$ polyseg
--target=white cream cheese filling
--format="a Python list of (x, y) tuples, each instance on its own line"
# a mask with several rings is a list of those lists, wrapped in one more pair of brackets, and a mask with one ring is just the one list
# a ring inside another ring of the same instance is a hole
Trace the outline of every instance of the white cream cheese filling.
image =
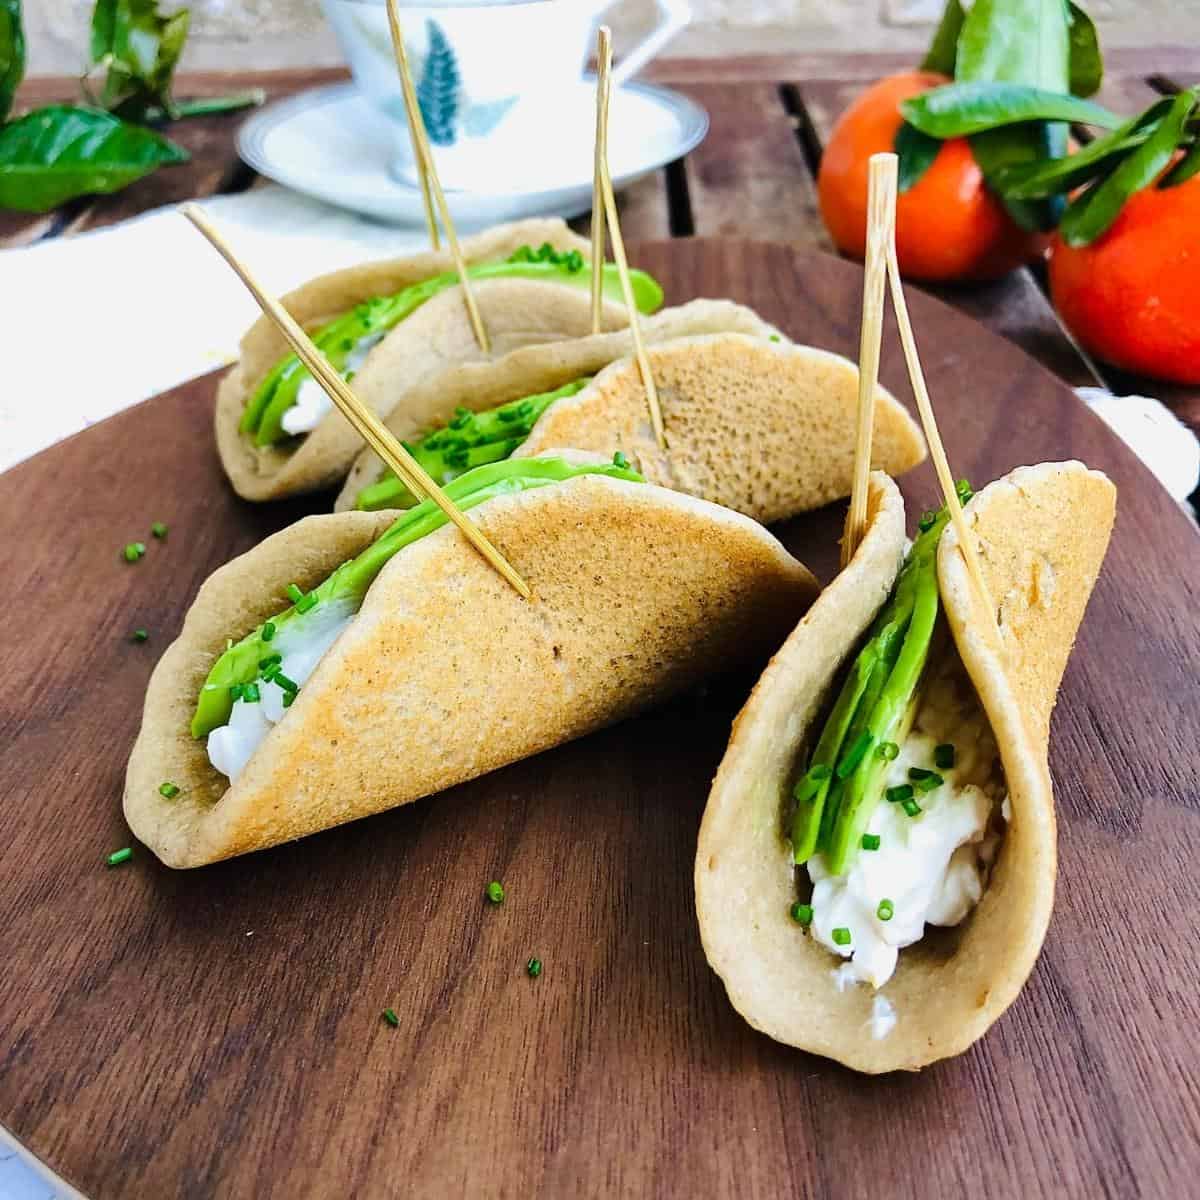
[[(922, 812), (910, 817), (899, 803), (880, 800), (867, 829), (879, 838), (878, 850), (859, 849), (845, 875), (831, 876), (820, 853), (809, 860), (808, 869), (813, 885), (811, 934), (832, 953), (847, 960), (835, 973), (839, 990), (854, 981), (883, 987), (895, 970), (900, 949), (921, 939), (927, 925), (950, 926), (961, 923), (981, 898), (1000, 835), (996, 832), (1005, 796), (997, 748), (986, 717), (955, 654), (946, 651), (947, 664), (925, 684), (913, 726), (886, 774), (887, 788), (910, 783), (909, 768), (935, 770), (945, 781), (931, 792), (914, 794)], [(880, 1009), (872, 1015), (872, 1034), (884, 1037), (894, 1026), (897, 1014)], [(955, 747), (954, 767), (937, 768), (934, 748), (946, 742)], [(834, 930), (849, 930), (851, 940), (843, 946), (833, 939)], [(890, 900), (891, 919), (882, 919), (880, 905)]]
[[(310, 433), (333, 408), (333, 402), (318, 382), (310, 376), (304, 379), (298, 387), (294, 405), (283, 413), (281, 420), (282, 428), (289, 434), (294, 436)], [(343, 378), (359, 371), (371, 350), (381, 341), (387, 331), (377, 331), (361, 338), (349, 354), (341, 371)]]
[[(210, 731), (206, 744), (209, 760), (216, 770), (234, 782), (269, 732), (285, 715), (285, 691), (278, 684), (260, 679), (258, 685), (260, 699), (256, 703), (237, 698), (233, 703), (229, 722)], [(326, 601), (279, 629), (269, 647), (283, 658), (279, 668), (283, 675), (298, 686), (303, 686), (323, 656), (354, 618), (358, 608), (347, 602)]]

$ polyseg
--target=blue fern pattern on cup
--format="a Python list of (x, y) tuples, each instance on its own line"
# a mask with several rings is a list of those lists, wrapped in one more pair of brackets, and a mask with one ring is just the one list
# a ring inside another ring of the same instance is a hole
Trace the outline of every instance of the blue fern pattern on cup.
[(456, 128), (461, 92), (461, 76), (456, 55), (443, 29), (434, 19), (426, 19), (426, 29), (429, 48), (422, 68), (421, 77), (416, 89), (418, 102), (430, 141), (437, 146), (450, 146), (456, 141)]

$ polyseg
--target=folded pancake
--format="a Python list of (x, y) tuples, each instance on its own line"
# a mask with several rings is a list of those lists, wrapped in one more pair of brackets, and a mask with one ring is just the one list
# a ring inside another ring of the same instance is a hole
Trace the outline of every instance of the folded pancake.
[[(564, 444), (607, 455), (619, 451), (650, 481), (735, 509), (764, 522), (785, 519), (849, 494), (852, 479), (858, 376), (856, 365), (831, 352), (792, 344), (750, 310), (727, 302), (697, 301), (642, 322), (669, 442), (665, 451), (658, 446), (650, 423), (640, 371), (630, 349), (628, 331), (523, 351), (491, 366), (474, 365), (405, 398), (393, 411), (389, 425), (410, 443), (431, 425), (442, 425), (458, 411), (480, 412), (525, 396), (541, 399), (552, 390), (579, 380), (581, 387), (543, 410), (511, 454), (523, 458)], [(904, 473), (926, 457), (922, 432), (901, 404), (883, 387), (877, 388), (873, 465), (892, 474)], [(377, 456), (368, 451), (359, 458), (338, 501), (338, 508), (366, 507), (385, 471)]]
[[(357, 364), (353, 377), (356, 394), (377, 413), (385, 416), (406, 390), (455, 364), (484, 357), (470, 323), (460, 288), (444, 278), (454, 267), (445, 251), (364, 264), (318, 277), (283, 298), (284, 307), (313, 335), (360, 309), (370, 317), (369, 306), (421, 285), (444, 282), (394, 325), (339, 345), (348, 369)], [(289, 358), (289, 346), (274, 324), (263, 316), (242, 339), (239, 360), (219, 385), (215, 419), (217, 447), (225, 470), (237, 492), (249, 500), (269, 500), (329, 486), (343, 479), (362, 444), (357, 434), (308, 379), (304, 398), (313, 402), (311, 414), (298, 407), (290, 417), (302, 417), (299, 424), (271, 412), (272, 437), (261, 436), (261, 409), (274, 372)], [(471, 269), (496, 270), (513, 256), (546, 247), (584, 265), (573, 285), (555, 279), (545, 263), (517, 265), (533, 276), (544, 270), (551, 278), (508, 276), (476, 279), (472, 288), (491, 341), (491, 356), (502, 356), (521, 346), (579, 337), (590, 332), (590, 293), (584, 282), (591, 248), (559, 219), (535, 219), (500, 226), (462, 240), (463, 256)], [(626, 324), (624, 305), (606, 298), (603, 319), (606, 329)], [(257, 415), (247, 424), (252, 407)]]
[[(852, 561), (823, 593), (773, 659), (737, 719), (703, 816), (695, 867), (697, 913), (705, 952), (735, 1007), (751, 1025), (778, 1040), (870, 1073), (919, 1068), (969, 1048), (1017, 997), (1039, 953), (1052, 909), (1056, 864), (1055, 818), (1048, 764), (1049, 717), (1065, 665), (1108, 544), (1116, 492), (1104, 475), (1070, 461), (1019, 469), (982, 490), (964, 509), (977, 536), (985, 580), (999, 611), (999, 630), (975, 595), (951, 525), (937, 543), (934, 567), (946, 632), (933, 645), (921, 686), (932, 691), (949, 679), (974, 724), (973, 740), (955, 750), (945, 714), (917, 707), (898, 742), (877, 748), (887, 767), (904, 767), (910, 739), (936, 746), (937, 769), (909, 768), (910, 785), (890, 788), (870, 826), (855, 853), (872, 864), (909, 847), (886, 844), (897, 822), (927, 822), (940, 806), (974, 799), (984, 805), (980, 826), (956, 848), (952, 838), (946, 881), (958, 872), (950, 919), (929, 915), (930, 930), (875, 946), (892, 957), (863, 971), (858, 959), (873, 937), (862, 911), (845, 903), (859, 865), (838, 880), (828, 855), (818, 855), (810, 904), (801, 903), (807, 884), (795, 866), (793, 812), (804, 802), (799, 784), (826, 711), (848, 682), (893, 593), (905, 553), (904, 508), (897, 487), (882, 474), (872, 475), (868, 530)], [(903, 919), (902, 904), (871, 895), (869, 915), (881, 918), (872, 933), (885, 936)], [(820, 902), (840, 895), (839, 929), (821, 929)], [(946, 907), (946, 887), (930, 904)], [(974, 782), (955, 782), (960, 767)], [(862, 920), (852, 932), (847, 912)], [(865, 982), (876, 971), (878, 991)]]
[[(533, 602), (521, 600), (452, 527), (437, 528), (393, 553), (366, 588), (356, 613), (339, 613), (336, 580), (421, 514), (344, 513), (306, 518), (222, 567), (205, 583), (149, 682), (141, 731), (126, 771), (125, 812), (132, 831), (171, 867), (197, 866), (298, 837), (426, 796), (628, 716), (720, 669), (770, 652), (815, 596), (815, 580), (766, 530), (737, 513), (638, 481), (635, 474), (571, 452), (518, 464), (494, 463), (451, 485), (460, 501), (476, 477), (500, 480), (470, 515), (531, 586)], [(240, 719), (282, 686), (289, 691), (244, 762), (229, 762), (229, 736)], [(513, 475), (534, 470), (558, 482), (509, 492)], [(287, 632), (304, 617), (312, 622), (303, 647)], [(221, 673), (239, 654), (250, 674)], [(222, 684), (239, 677), (236, 700)]]

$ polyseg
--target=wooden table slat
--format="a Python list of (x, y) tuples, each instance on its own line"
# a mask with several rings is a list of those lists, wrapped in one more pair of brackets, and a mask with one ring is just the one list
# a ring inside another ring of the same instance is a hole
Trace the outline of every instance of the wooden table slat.
[(818, 215), (815, 185), (776, 83), (693, 83), (678, 84), (680, 90), (703, 106), (711, 117), (710, 135), (687, 159), (687, 179), (694, 233), (703, 236), (749, 236), (811, 243), (827, 249), (831, 246)]

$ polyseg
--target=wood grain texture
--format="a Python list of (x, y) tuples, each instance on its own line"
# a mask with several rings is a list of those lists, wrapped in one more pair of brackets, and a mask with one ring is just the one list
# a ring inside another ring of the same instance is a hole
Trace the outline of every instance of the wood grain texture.
[(706, 236), (745, 236), (806, 243), (829, 249), (830, 244), (818, 214), (814, 179), (808, 169), (777, 84), (740, 81), (736, 83), (685, 83), (678, 88), (709, 111), (711, 123), (709, 136), (686, 160), (688, 191), (694, 233)]
[[(1200, 895), (1200, 706), (1196, 702), (1200, 537), (1137, 462), (1050, 374), (1009, 344), (919, 292), (911, 305), (953, 467), (979, 484), (1017, 464), (1076, 455), (1109, 472), (1120, 488), (1116, 534), (1062, 689), (1051, 756), (1062, 830), (1058, 911), (1041, 961), (1016, 1007), (968, 1054), (916, 1076), (867, 1079), (769, 1042), (735, 1016), (701, 952), (692, 908), (692, 856), (707, 787), (750, 679), (727, 680), (642, 718), (408, 807), (268, 852), (184, 874), (164, 870), (141, 848), (128, 866), (106, 871), (101, 856), (130, 841), (119, 812), (123, 774), (151, 668), (208, 572), (303, 510), (244, 505), (223, 484), (211, 442), (211, 376), (113, 418), (0, 477), (0, 544), (6, 547), (8, 619), (0, 628), (6, 686), (0, 694), (0, 813), (4, 834), (0, 905), (7, 969), (0, 979), (0, 1122), (95, 1200), (123, 1197), (528, 1196), (881, 1196), (984, 1196), (1148, 1197), (1187, 1193), (1200, 1121), (1195, 1039), (1200, 1013), (1194, 930)], [(857, 342), (858, 268), (808, 250), (698, 239), (636, 246), (637, 261), (666, 281), (670, 301), (725, 294), (754, 306), (793, 335), (849, 354)], [(837, 505), (781, 528), (783, 539), (828, 578), (844, 510)], [(931, 502), (933, 474), (925, 467), (902, 482), (912, 513)], [(881, 378), (905, 396), (903, 364), (889, 329)], [(138, 537), (150, 548), (136, 566), (118, 561), (119, 546)], [(500, 909), (483, 904), (482, 889), (495, 877), (509, 890)], [(164, 544), (146, 536), (154, 519), (171, 525)], [(147, 645), (125, 640), (134, 625), (151, 630)], [(535, 953), (545, 965), (536, 982), (523, 969)], [(401, 1016), (396, 1030), (379, 1018), (386, 1005)]]

